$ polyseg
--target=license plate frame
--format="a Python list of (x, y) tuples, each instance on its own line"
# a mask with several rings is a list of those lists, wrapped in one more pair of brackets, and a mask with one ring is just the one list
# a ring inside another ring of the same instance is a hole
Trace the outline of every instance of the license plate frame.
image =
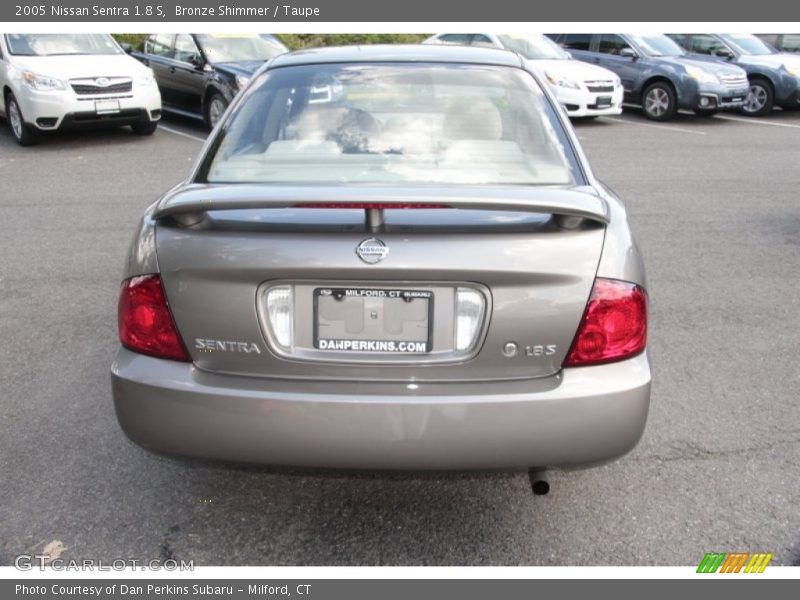
[[(316, 350), (327, 352), (359, 353), (373, 355), (402, 355), (423, 356), (432, 352), (433, 346), (434, 293), (430, 290), (379, 287), (332, 286), (313, 288), (313, 345)], [(368, 339), (356, 337), (345, 338), (335, 337), (320, 337), (320, 300), (322, 296), (336, 296), (340, 294), (344, 298), (350, 297), (376, 299), (408, 298), (412, 301), (420, 299), (427, 301), (425, 339), (406, 340), (386, 338), (382, 339)]]
[(120, 104), (119, 100), (96, 100), (94, 104), (95, 104), (95, 111), (97, 115), (116, 114), (120, 112)]

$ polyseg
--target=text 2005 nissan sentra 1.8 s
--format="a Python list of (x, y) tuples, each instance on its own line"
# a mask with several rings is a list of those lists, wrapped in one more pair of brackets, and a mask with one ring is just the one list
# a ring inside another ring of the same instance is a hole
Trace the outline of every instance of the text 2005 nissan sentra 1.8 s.
[(143, 447), (167, 454), (279, 465), (372, 469), (469, 469), (578, 467), (614, 460), (635, 446), (644, 429), (649, 405), (651, 374), (646, 346), (647, 302), (643, 267), (621, 202), (593, 176), (566, 116), (547, 87), (516, 54), (494, 49), (422, 45), (322, 49), (278, 56), (256, 73), (212, 134), (188, 180), (169, 191), (146, 211), (132, 244), (119, 299), (119, 333), (122, 346), (112, 366), (113, 397), (119, 422), (128, 436)]

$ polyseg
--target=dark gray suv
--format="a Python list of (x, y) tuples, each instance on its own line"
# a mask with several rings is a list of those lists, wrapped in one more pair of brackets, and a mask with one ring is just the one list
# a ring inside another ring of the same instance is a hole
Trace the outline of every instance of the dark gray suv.
[(785, 109), (797, 109), (800, 105), (800, 57), (794, 54), (781, 53), (754, 35), (746, 34), (672, 34), (669, 36), (700, 60), (737, 65), (746, 71), (749, 81), (749, 93), (742, 110), (744, 114), (752, 116), (762, 116), (770, 113), (775, 105)]
[(642, 106), (646, 118), (662, 121), (670, 119), (681, 109), (693, 110), (699, 114), (709, 115), (723, 109), (738, 109), (744, 104), (748, 91), (747, 77), (743, 70), (733, 65), (714, 63), (690, 58), (677, 43), (663, 35), (595, 34), (550, 34), (549, 37), (568, 50), (576, 59), (600, 65), (616, 73), (621, 79), (625, 94), (625, 102)]

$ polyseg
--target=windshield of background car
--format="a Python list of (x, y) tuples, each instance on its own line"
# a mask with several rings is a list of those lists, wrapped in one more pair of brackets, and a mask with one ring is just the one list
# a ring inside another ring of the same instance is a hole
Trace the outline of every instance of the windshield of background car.
[(721, 36), (725, 42), (735, 47), (739, 54), (750, 55), (766, 55), (773, 54), (776, 52), (757, 37), (744, 34), (730, 34)]
[(265, 61), (285, 52), (286, 48), (274, 40), (266, 39), (256, 34), (198, 34), (196, 37), (205, 54), (206, 58), (212, 63), (254, 61)]
[(575, 183), (580, 171), (563, 128), (537, 82), (529, 73), (519, 68), (458, 64), (359, 63), (293, 66), (268, 70), (248, 89), (201, 166), (197, 180), (212, 182), (328, 183), (406, 183), (562, 185)]
[(518, 53), (526, 59), (541, 60), (561, 60), (568, 59), (569, 55), (555, 43), (543, 36), (527, 36), (505, 35), (497, 35), (498, 38), (505, 49)]
[(685, 54), (684, 50), (675, 42), (665, 35), (630, 35), (631, 39), (635, 42), (646, 55), (652, 57), (681, 56)]
[(110, 36), (106, 34), (6, 34), (5, 39), (10, 54), (20, 56), (86, 55), (118, 54), (123, 53)]

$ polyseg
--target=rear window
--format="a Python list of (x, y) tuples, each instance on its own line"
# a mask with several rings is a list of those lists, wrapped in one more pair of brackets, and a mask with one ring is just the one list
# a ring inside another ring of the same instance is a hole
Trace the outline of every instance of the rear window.
[(197, 179), (214, 182), (330, 183), (406, 183), (567, 185), (577, 182), (578, 166), (562, 127), (539, 85), (527, 72), (516, 68), (455, 64), (358, 64), (299, 65), (266, 71), (250, 88), (212, 147)]

